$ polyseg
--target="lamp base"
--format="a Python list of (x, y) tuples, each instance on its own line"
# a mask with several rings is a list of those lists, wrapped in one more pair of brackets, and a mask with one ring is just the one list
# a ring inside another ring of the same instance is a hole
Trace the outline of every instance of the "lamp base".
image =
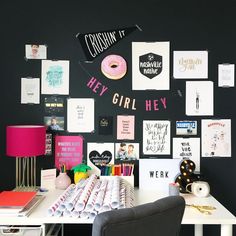
[(17, 157), (16, 160), (16, 188), (13, 190), (18, 191), (37, 191), (38, 187), (36, 185), (36, 157), (34, 156), (32, 157)]

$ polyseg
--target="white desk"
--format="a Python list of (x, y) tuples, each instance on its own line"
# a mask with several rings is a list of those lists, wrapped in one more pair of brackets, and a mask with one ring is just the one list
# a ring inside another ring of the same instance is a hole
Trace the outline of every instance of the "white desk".
[[(203, 224), (217, 224), (221, 225), (221, 236), (232, 236), (232, 225), (236, 223), (236, 219), (234, 215), (233, 215), (213, 197), (211, 196), (207, 198), (197, 198), (189, 194), (184, 195), (186, 203), (190, 204), (205, 205), (211, 205), (216, 207), (217, 209), (213, 211), (212, 215), (205, 215), (192, 208), (186, 207), (183, 219), (182, 224), (191, 224), (195, 225), (195, 236), (203, 236)], [(40, 205), (34, 210), (29, 217), (0, 217), (0, 225), (34, 225), (57, 224), (90, 224), (93, 222), (90, 220), (86, 220), (77, 218), (65, 217), (51, 217), (47, 216), (47, 210), (51, 204), (55, 201), (62, 192), (63, 191), (58, 190), (50, 192), (46, 194), (46, 197)], [(135, 199), (136, 205), (154, 201), (164, 196), (163, 194), (152, 192), (143, 191), (136, 189), (135, 192)]]

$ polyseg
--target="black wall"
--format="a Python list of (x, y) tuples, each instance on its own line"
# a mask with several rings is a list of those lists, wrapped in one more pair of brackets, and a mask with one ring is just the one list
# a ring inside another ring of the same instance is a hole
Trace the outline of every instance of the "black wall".
[[(136, 115), (135, 141), (142, 143), (142, 121), (146, 119), (168, 119), (172, 121), (172, 137), (175, 137), (175, 120), (190, 119), (185, 114), (185, 80), (171, 80), (171, 89), (167, 91), (148, 92), (131, 90), (132, 73), (131, 68), (131, 41), (170, 41), (171, 47), (171, 57), (170, 72), (172, 76), (172, 50), (209, 50), (209, 80), (214, 81), (214, 118), (232, 118), (232, 158), (221, 158), (215, 159), (201, 158), (201, 170), (211, 186), (211, 193), (234, 214), (236, 214), (236, 193), (234, 181), (236, 177), (235, 166), (235, 129), (234, 120), (236, 115), (234, 110), (235, 102), (235, 88), (217, 88), (217, 67), (219, 63), (236, 63), (236, 51), (235, 47), (236, 37), (235, 27), (236, 23), (235, 13), (236, 5), (233, 1), (225, 1), (221, 4), (197, 1), (159, 1), (155, 0), (139, 1), (128, 0), (110, 1), (106, 0), (94, 1), (51, 1), (0, 1), (0, 30), (1, 34), (0, 53), (1, 62), (0, 67), (0, 103), (1, 107), (0, 124), (0, 190), (13, 188), (15, 184), (15, 160), (5, 156), (5, 129), (8, 124), (43, 124), (44, 109), (43, 104), (44, 96), (41, 96), (41, 105), (20, 105), (20, 78), (29, 76), (36, 77), (41, 77), (41, 65), (40, 60), (24, 60), (24, 45), (28, 43), (48, 44), (48, 59), (60, 59), (70, 60), (70, 97), (74, 98), (93, 97), (96, 101), (96, 118), (100, 115), (112, 115), (125, 114)], [(136, 31), (96, 59), (93, 64), (84, 64), (85, 57), (75, 35), (79, 32), (83, 33), (113, 29), (135, 25), (136, 23), (144, 30), (142, 32)], [(117, 81), (107, 80), (100, 71), (100, 63), (104, 56), (113, 53), (119, 54), (125, 57), (128, 63), (128, 72), (124, 79)], [(89, 78), (79, 64), (79, 60), (91, 75), (97, 78), (109, 87), (109, 92), (101, 98), (86, 87), (86, 83)], [(114, 92), (136, 99), (136, 111), (124, 109), (112, 104), (112, 96)], [(145, 112), (145, 99), (155, 99), (162, 96), (167, 96), (167, 109), (156, 112)], [(83, 134), (85, 141), (84, 147), (86, 152), (86, 143), (99, 141), (116, 142), (116, 133), (114, 127), (114, 136), (99, 136), (97, 132), (93, 134)], [(40, 157), (37, 162), (38, 168), (52, 167), (54, 162), (53, 157)], [(206, 235), (216, 235), (219, 231), (219, 227), (215, 226), (204, 227)], [(182, 230), (182, 235), (192, 235), (193, 229), (185, 225)], [(82, 228), (90, 236), (90, 227), (86, 226)], [(192, 117), (200, 123), (201, 118), (212, 118), (210, 117)], [(158, 156), (158, 158), (171, 158), (171, 156)], [(177, 90), (182, 91), (183, 97), (179, 96)], [(73, 230), (79, 230), (79, 226), (74, 226)], [(200, 137), (200, 127), (197, 135)], [(70, 231), (69, 226), (65, 230)]]

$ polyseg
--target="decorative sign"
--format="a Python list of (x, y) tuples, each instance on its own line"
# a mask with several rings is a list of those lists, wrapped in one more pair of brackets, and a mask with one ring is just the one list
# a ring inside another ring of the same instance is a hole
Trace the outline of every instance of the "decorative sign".
[(30, 44), (26, 44), (25, 47), (25, 58), (28, 59), (47, 59), (47, 47), (46, 45)]
[(98, 131), (99, 135), (112, 135), (113, 133), (113, 116), (99, 116), (98, 119)]
[(136, 100), (132, 98), (127, 97), (123, 97), (125, 96), (118, 94), (120, 93), (114, 93), (113, 96), (112, 102), (113, 104), (117, 104), (117, 105), (126, 109), (129, 109), (136, 110), (136, 108), (135, 104)]
[(169, 54), (170, 42), (132, 42), (132, 90), (169, 90)]
[(149, 190), (160, 190), (160, 192), (168, 193), (168, 190), (169, 184), (174, 182), (176, 177), (179, 172), (179, 168), (180, 160), (178, 159), (140, 159), (139, 162), (139, 187), (140, 189)]
[(221, 87), (234, 87), (235, 73), (235, 65), (233, 64), (219, 64), (218, 67), (218, 86)]
[(66, 168), (67, 169), (71, 169), (72, 167), (82, 163), (83, 155), (83, 137), (79, 136), (61, 136), (57, 135), (55, 138), (55, 164), (56, 168), (60, 169), (60, 164), (65, 164)]
[(94, 77), (91, 77), (87, 83), (87, 87), (91, 89), (92, 91), (100, 96), (103, 96), (105, 92), (109, 91), (108, 90), (108, 87), (107, 87), (100, 82), (99, 80)]
[(197, 135), (197, 121), (189, 121), (186, 120), (182, 121), (176, 121), (176, 135)]
[(99, 175), (100, 175), (100, 166), (104, 165), (105, 164), (114, 164), (114, 143), (87, 143), (87, 165), (91, 167), (92, 168), (91, 173), (93, 173)]
[(21, 104), (39, 104), (40, 102), (40, 79), (38, 78), (21, 78)]
[(80, 42), (81, 45), (85, 55), (87, 59), (87, 61), (92, 61), (98, 56), (104, 52), (123, 39), (138, 28), (138, 26), (133, 26), (135, 27), (130, 27), (117, 29), (107, 30), (108, 31), (93, 32), (84, 34), (78, 33), (76, 37), (77, 37)]
[(123, 143), (116, 143), (115, 146), (115, 159), (118, 160), (138, 160), (139, 158), (139, 143), (127, 143), (121, 142)]
[(208, 77), (208, 52), (206, 51), (174, 51), (173, 60), (174, 65), (173, 66), (174, 73), (173, 75), (175, 79), (192, 79), (190, 78), (199, 79), (207, 79)]
[(45, 102), (44, 107), (45, 105), (45, 113), (50, 114), (54, 114), (63, 113), (64, 111), (64, 99), (61, 97), (55, 96), (51, 96), (49, 97), (45, 97), (44, 102)]
[(118, 115), (117, 118), (117, 139), (120, 140), (134, 140), (134, 134), (135, 118), (134, 116), (122, 115)]
[(94, 99), (90, 98), (71, 98), (67, 100), (67, 130), (70, 132), (78, 132), (82, 133), (83, 132), (87, 132), (89, 133), (94, 132), (94, 114), (95, 116), (94, 107)]
[(167, 108), (167, 102), (166, 97), (160, 97), (159, 99), (149, 100), (145, 100), (145, 107), (146, 111), (157, 111), (162, 110)]
[(143, 123), (143, 154), (148, 155), (166, 155), (170, 154), (170, 121), (164, 120), (144, 120)]
[(42, 90), (41, 94), (55, 94), (68, 95), (69, 93), (69, 61), (65, 61), (61, 60), (60, 61), (42, 60)]
[(205, 157), (231, 157), (231, 119), (204, 119), (203, 121), (202, 119), (201, 129), (202, 137), (201, 142), (202, 140), (202, 156)]
[(196, 167), (196, 171), (200, 171), (200, 138), (173, 138), (173, 158), (190, 159), (195, 163)]
[(213, 116), (214, 114), (214, 100), (213, 102), (214, 97), (213, 92), (213, 82), (211, 81), (190, 81), (192, 82), (187, 81), (186, 84), (186, 115), (191, 116), (202, 116), (206, 115)]

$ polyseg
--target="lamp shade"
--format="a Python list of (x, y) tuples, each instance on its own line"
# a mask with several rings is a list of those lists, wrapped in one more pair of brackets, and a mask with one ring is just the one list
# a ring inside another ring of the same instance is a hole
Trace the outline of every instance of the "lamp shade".
[(8, 156), (21, 157), (29, 157), (43, 155), (45, 154), (45, 147), (46, 129), (44, 126), (30, 125), (15, 125), (13, 126), (7, 126), (6, 131), (6, 153)]

